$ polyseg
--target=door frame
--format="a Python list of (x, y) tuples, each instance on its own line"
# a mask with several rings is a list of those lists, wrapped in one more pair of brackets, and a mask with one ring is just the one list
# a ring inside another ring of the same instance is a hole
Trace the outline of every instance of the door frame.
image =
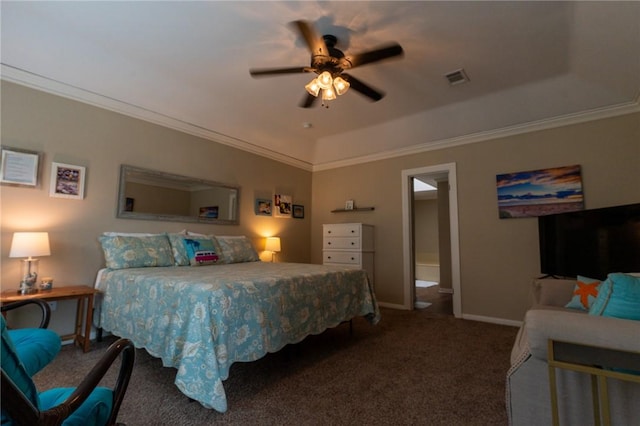
[(402, 180), (402, 217), (403, 247), (403, 281), (404, 297), (403, 304), (406, 309), (414, 310), (415, 290), (415, 269), (412, 264), (414, 257), (413, 252), (413, 195), (412, 178), (419, 175), (448, 173), (449, 186), (449, 200), (451, 259), (452, 293), (453, 314), (457, 318), (462, 318), (461, 299), (459, 235), (457, 191), (456, 163), (447, 163), (438, 165), (402, 170), (401, 174)]

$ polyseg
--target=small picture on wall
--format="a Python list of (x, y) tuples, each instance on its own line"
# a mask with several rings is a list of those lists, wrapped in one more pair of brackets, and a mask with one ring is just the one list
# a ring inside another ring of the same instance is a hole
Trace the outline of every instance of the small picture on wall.
[(52, 164), (50, 191), (50, 196), (53, 197), (83, 200), (84, 194), (85, 172), (85, 167), (53, 162)]
[(286, 195), (276, 194), (274, 197), (274, 217), (291, 217), (292, 213), (292, 198), (290, 195)]
[(577, 165), (496, 175), (499, 213), (500, 218), (510, 218), (531, 217), (582, 210), (584, 209), (584, 199), (581, 176), (581, 167)]
[(218, 218), (219, 208), (218, 206), (211, 206), (207, 207), (200, 207), (199, 210), (199, 217), (202, 218), (212, 219), (216, 219)]
[(255, 214), (258, 215), (267, 216), (271, 216), (272, 214), (272, 204), (271, 200), (267, 199), (256, 199), (255, 204)]
[(300, 205), (293, 205), (292, 207), (293, 211), (292, 212), (293, 218), (303, 219), (304, 217), (304, 206)]
[(125, 202), (125, 211), (128, 212), (132, 212), (134, 211), (134, 207), (135, 199), (130, 197), (126, 197)]
[(0, 182), (2, 183), (35, 187), (38, 182), (39, 153), (2, 147), (1, 152), (2, 152), (0, 168)]

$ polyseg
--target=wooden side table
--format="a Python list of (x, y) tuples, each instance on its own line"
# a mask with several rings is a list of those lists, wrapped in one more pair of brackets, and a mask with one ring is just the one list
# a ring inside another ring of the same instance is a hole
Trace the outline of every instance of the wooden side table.
[[(7, 303), (28, 299), (37, 298), (47, 301), (77, 300), (77, 304), (75, 328), (75, 333), (67, 335), (61, 336), (62, 340), (73, 339), (74, 343), (78, 345), (87, 353), (90, 349), (90, 335), (92, 323), (94, 296), (99, 291), (89, 286), (65, 286), (61, 287), (55, 287), (50, 290), (42, 291), (32, 294), (21, 295), (17, 294), (16, 290), (5, 291), (0, 294), (0, 305)], [(87, 304), (86, 315), (83, 322), (83, 317), (85, 300)], [(82, 330), (84, 324), (84, 334)]]

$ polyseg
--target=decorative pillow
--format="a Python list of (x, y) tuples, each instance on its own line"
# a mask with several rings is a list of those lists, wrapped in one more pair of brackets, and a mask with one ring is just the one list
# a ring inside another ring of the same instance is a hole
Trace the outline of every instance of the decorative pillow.
[(185, 251), (190, 265), (195, 266), (214, 264), (218, 262), (219, 258), (218, 253), (219, 251), (215, 243), (212, 238), (206, 237), (187, 236), (182, 238)]
[(238, 263), (259, 261), (260, 259), (249, 239), (245, 236), (216, 236), (215, 238), (220, 246), (221, 252), (225, 263)]
[(607, 280), (601, 284), (598, 296), (589, 310), (589, 314), (636, 320), (640, 320), (640, 277), (636, 277), (628, 274), (618, 273), (613, 273), (608, 275)]
[(578, 275), (576, 284), (573, 292), (573, 296), (569, 303), (566, 304), (565, 307), (574, 309), (585, 310), (589, 310), (589, 309), (598, 295), (598, 289), (602, 281)]
[(103, 249), (107, 268), (114, 269), (119, 269), (143, 267), (173, 266), (174, 260), (169, 240), (166, 234), (152, 236), (101, 236), (99, 239)]
[(186, 231), (185, 233), (171, 233), (167, 234), (170, 242), (174, 259), (174, 264), (177, 266), (189, 266), (190, 264), (188, 255), (183, 241), (186, 235)]

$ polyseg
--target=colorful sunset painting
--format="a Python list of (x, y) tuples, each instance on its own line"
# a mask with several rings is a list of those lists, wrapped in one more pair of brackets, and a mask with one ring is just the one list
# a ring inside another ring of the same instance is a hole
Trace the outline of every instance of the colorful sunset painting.
[(584, 201), (581, 176), (581, 169), (579, 165), (569, 166), (522, 172), (502, 174), (496, 176), (497, 186), (499, 218), (514, 218), (539, 216), (580, 210), (584, 210)]

